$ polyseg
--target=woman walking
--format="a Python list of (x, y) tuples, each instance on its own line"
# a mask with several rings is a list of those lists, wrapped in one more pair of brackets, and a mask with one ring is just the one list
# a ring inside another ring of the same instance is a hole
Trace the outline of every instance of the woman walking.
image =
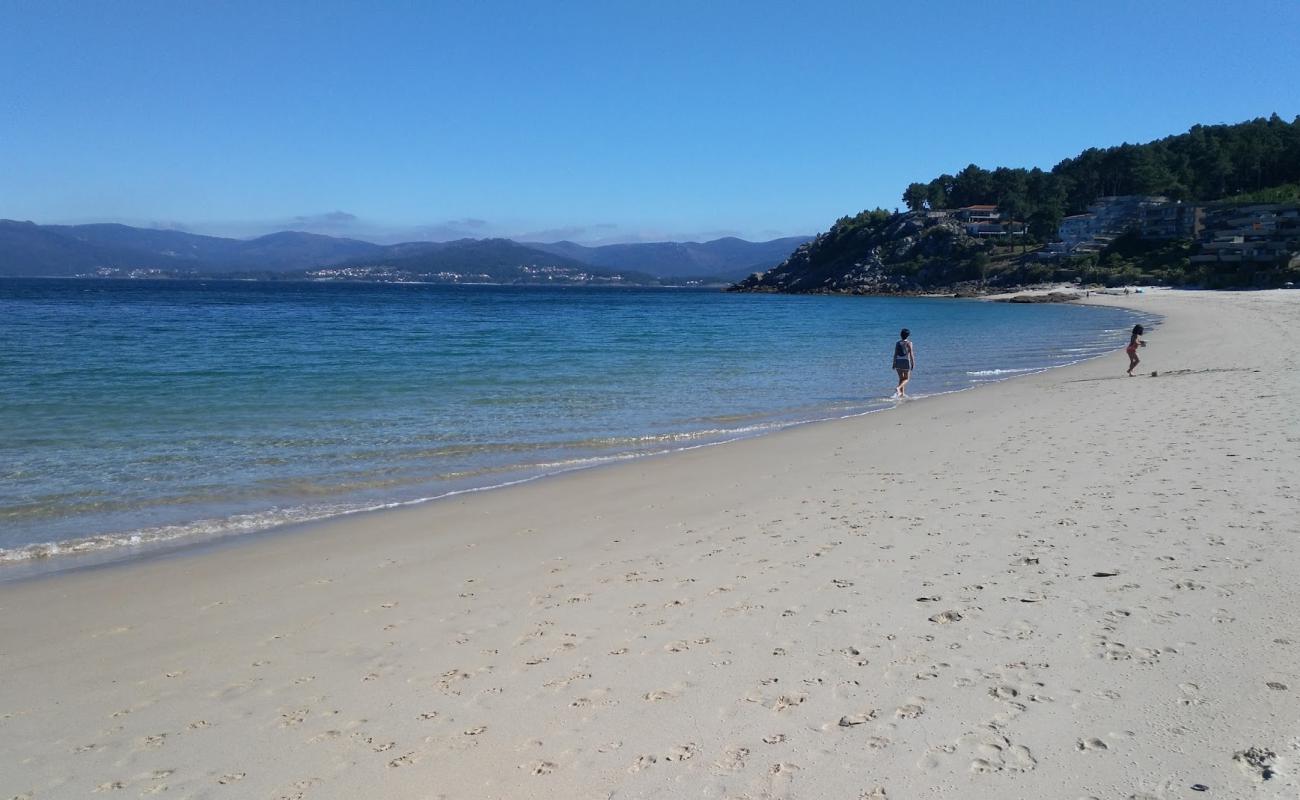
[(1132, 329), (1130, 342), (1126, 349), (1126, 352), (1130, 360), (1130, 364), (1127, 373), (1128, 376), (1133, 376), (1133, 370), (1140, 362), (1137, 352), (1138, 348), (1146, 346), (1145, 341), (1140, 338), (1144, 331), (1143, 326), (1139, 324)]
[(913, 342), (909, 341), (910, 331), (905, 328), (900, 331), (900, 337), (894, 348), (893, 367), (898, 375), (899, 381), (893, 398), (900, 399), (906, 397), (905, 388), (910, 379), (910, 375), (915, 367), (915, 352)]

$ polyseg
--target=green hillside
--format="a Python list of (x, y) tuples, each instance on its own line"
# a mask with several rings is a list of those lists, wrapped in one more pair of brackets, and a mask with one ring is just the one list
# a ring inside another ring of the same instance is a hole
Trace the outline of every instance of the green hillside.
[[(1233, 125), (1197, 125), (1185, 133), (1150, 142), (1088, 149), (1049, 170), (1002, 167), (987, 170), (972, 164), (956, 173), (910, 184), (901, 196), (909, 211), (897, 214), (880, 209), (842, 218), (775, 268), (737, 283), (732, 289), (743, 291), (878, 293), (975, 290), (1058, 280), (1076, 280), (1110, 284), (1147, 282), (1218, 287), (1278, 285), (1300, 279), (1300, 240), (1275, 263), (1212, 264), (1195, 263), (1204, 245), (1189, 235), (1174, 240), (1144, 241), (1131, 236), (1106, 237), (1103, 250), (1048, 258), (1045, 245), (1056, 240), (1066, 217), (1084, 212), (1100, 197), (1133, 195), (1154, 196), (1209, 209), (1235, 205), (1300, 202), (1300, 116), (1288, 123), (1275, 115)], [(969, 234), (969, 226), (955, 222), (950, 210), (974, 206), (997, 206), (1008, 235), (988, 238)]]

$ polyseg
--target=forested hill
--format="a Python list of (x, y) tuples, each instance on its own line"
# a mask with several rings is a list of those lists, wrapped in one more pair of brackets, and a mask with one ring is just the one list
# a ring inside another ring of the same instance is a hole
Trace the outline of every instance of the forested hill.
[[(910, 211), (897, 215), (881, 209), (843, 217), (772, 270), (755, 274), (731, 288), (740, 291), (882, 293), (978, 290), (1048, 281), (1075, 280), (1106, 283), (1154, 282), (1215, 287), (1280, 285), (1300, 279), (1300, 240), (1286, 241), (1288, 233), (1278, 233), (1279, 258), (1264, 265), (1257, 259), (1240, 259), (1240, 263), (1203, 264), (1203, 239), (1214, 231), (1142, 241), (1136, 233), (1105, 232), (1088, 251), (1050, 252), (1046, 245), (1057, 240), (1063, 218), (1087, 211), (1099, 198), (1120, 195), (1159, 196), (1210, 212), (1249, 203), (1300, 203), (1300, 116), (1288, 123), (1276, 115), (1234, 125), (1197, 125), (1185, 133), (1147, 143), (1088, 149), (1049, 170), (1002, 167), (987, 170), (972, 164), (959, 172), (908, 185), (902, 197)], [(971, 206), (993, 211), (997, 224), (970, 226), (961, 220)]]
[(901, 197), (909, 209), (959, 208), (978, 204), (996, 205), (1010, 218), (1029, 222), (1031, 233), (1042, 240), (1053, 235), (1062, 217), (1083, 212), (1097, 197), (1111, 195), (1163, 195), (1174, 201), (1212, 201), (1240, 196), (1247, 199), (1270, 188), (1291, 184), (1293, 190), (1276, 199), (1294, 199), (1294, 186), (1300, 183), (1300, 116), (1289, 123), (1275, 115), (1232, 125), (1197, 125), (1185, 133), (1142, 144), (1123, 144), (1102, 149), (1092, 148), (1060, 162), (1050, 170), (999, 167), (990, 171), (971, 164), (955, 175), (943, 174), (925, 183), (911, 183)]

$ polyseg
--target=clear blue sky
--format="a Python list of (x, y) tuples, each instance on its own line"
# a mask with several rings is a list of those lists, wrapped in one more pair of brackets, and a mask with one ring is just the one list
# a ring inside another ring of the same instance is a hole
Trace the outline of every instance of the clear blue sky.
[(1084, 148), (1150, 140), (1202, 123), (1235, 122), (1276, 112), (1288, 120), (1300, 113), (1300, 3), (1294, 0), (1093, 2), (676, 2), (261, 2), (0, 0), (0, 217), (50, 222), (119, 221), (246, 236), (286, 227), (381, 239), (503, 235), (556, 239), (706, 238), (731, 233), (755, 240), (824, 230), (838, 216), (878, 205), (894, 208), (906, 184), (974, 164), (1048, 167)]

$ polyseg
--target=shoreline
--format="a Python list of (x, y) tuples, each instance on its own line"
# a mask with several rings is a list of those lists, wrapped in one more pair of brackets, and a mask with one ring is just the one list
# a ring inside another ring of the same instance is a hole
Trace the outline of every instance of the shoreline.
[[(812, 425), (834, 424), (901, 407), (897, 404), (869, 408), (842, 415), (790, 421), (773, 420), (764, 431), (731, 431), (732, 437), (652, 452), (627, 452), (586, 459), (597, 463), (576, 463), (551, 471), (534, 472), (527, 467), (505, 471), (504, 475), (519, 475), (499, 483), (458, 488), (426, 497), (387, 501), (371, 506), (328, 512), (313, 518), (280, 522), (243, 532), (182, 533), (137, 544), (119, 541), (145, 531), (126, 531), (97, 534), (80, 539), (40, 543), (24, 546), (31, 548), (64, 547), (66, 551), (0, 559), (0, 585), (24, 581), (50, 579), (66, 573), (128, 565), (137, 561), (196, 555), (263, 537), (325, 525), (338, 521), (362, 518), (452, 500), (462, 495), (500, 491), (577, 472), (614, 467), (634, 461), (672, 457), (680, 453), (761, 438)], [(1114, 354), (1112, 350), (1059, 365), (1034, 368), (974, 382), (961, 388), (941, 390), (910, 398), (909, 403), (962, 393), (1056, 370), (1066, 369)], [(989, 301), (1001, 299), (1002, 294), (984, 297), (920, 296), (938, 299)], [(102, 539), (117, 540), (111, 544), (75, 549), (77, 545)], [(1081, 298), (1073, 304), (1107, 306), (1140, 312), (1118, 303), (1083, 303)], [(197, 520), (168, 527), (182, 528), (208, 521)], [(1148, 326), (1158, 326), (1163, 318), (1156, 314)], [(1049, 287), (1040, 289), (1044, 293), (1057, 290)]]
[(1293, 746), (1300, 682), (1290, 630), (1300, 606), (1292, 588), (1300, 557), (1293, 516), (1300, 470), (1296, 460), (1300, 295), (1277, 292), (1219, 295), (1166, 292), (1125, 298), (1165, 317), (1141, 365), (1162, 377), (1127, 380), (1118, 354), (856, 418), (802, 426), (738, 442), (560, 475), (503, 490), (270, 534), (198, 556), (137, 561), (0, 586), (0, 759), (0, 797), (70, 798), (108, 789), (195, 797), (428, 798), (573, 797), (963, 797), (1189, 796), (1192, 783), (1228, 797), (1294, 792), (1300, 784), (1300, 749)]

